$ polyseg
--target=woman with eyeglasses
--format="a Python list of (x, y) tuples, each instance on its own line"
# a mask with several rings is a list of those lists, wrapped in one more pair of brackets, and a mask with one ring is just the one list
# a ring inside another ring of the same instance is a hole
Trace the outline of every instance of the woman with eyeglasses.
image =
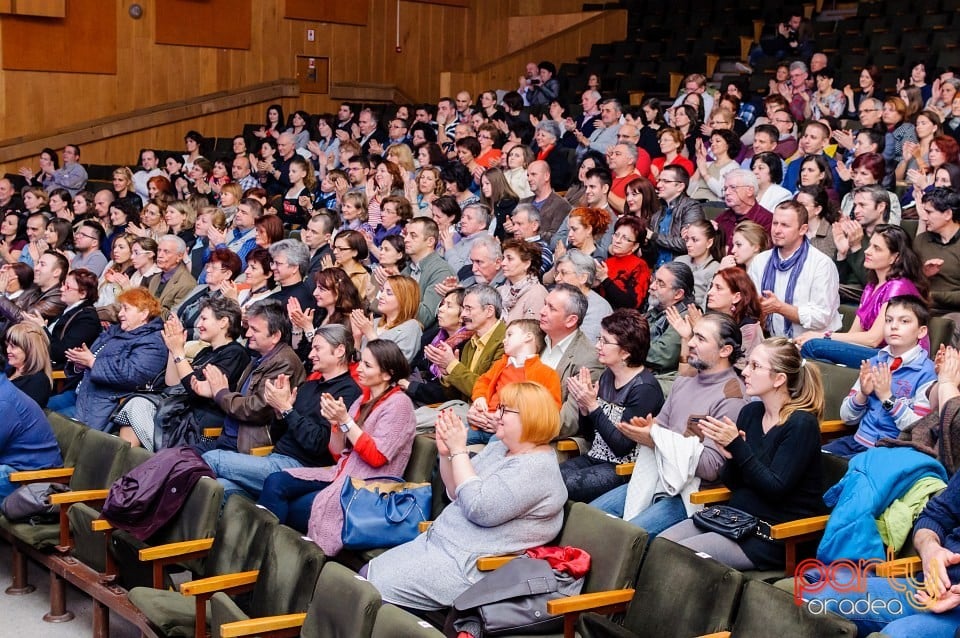
[(636, 456), (636, 443), (617, 430), (616, 424), (637, 416), (642, 417), (659, 412), (664, 402), (664, 396), (660, 385), (653, 373), (644, 365), (650, 346), (649, 324), (643, 314), (634, 309), (619, 309), (602, 319), (600, 335), (595, 346), (599, 362), (605, 366), (598, 382), (594, 383), (587, 368), (582, 368), (579, 374), (570, 376), (566, 381), (568, 393), (579, 409), (579, 433), (592, 443), (589, 452), (562, 463), (559, 468), (571, 500), (589, 502), (626, 482), (627, 478), (616, 475), (616, 465), (633, 461)]
[(389, 276), (377, 296), (377, 310), (381, 316), (371, 320), (362, 309), (354, 309), (350, 315), (351, 327), (359, 347), (363, 347), (369, 342), (379, 338), (397, 343), (409, 363), (417, 354), (421, 344), (422, 328), (416, 317), (420, 302), (420, 287), (414, 279), (401, 275)]
[(684, 149), (684, 134), (676, 128), (670, 127), (665, 127), (658, 130), (657, 137), (662, 156), (654, 158), (651, 163), (651, 174), (654, 179), (659, 177), (664, 167), (674, 164), (681, 165), (687, 172), (691, 176), (696, 170), (691, 160), (681, 154)]
[(785, 561), (784, 544), (770, 538), (770, 525), (821, 514), (825, 510), (822, 499), (822, 476), (819, 421), (824, 408), (824, 392), (818, 369), (803, 359), (792, 341), (781, 336), (766, 340), (753, 349), (743, 373), (746, 395), (759, 399), (745, 405), (736, 421), (706, 417), (697, 423), (703, 436), (713, 441), (728, 460), (720, 472), (721, 482), (732, 491), (729, 505), (759, 518), (758, 530), (737, 541), (717, 533), (699, 529), (691, 518), (664, 530), (659, 536), (709, 555), (723, 564), (739, 570), (782, 569)]
[(484, 555), (518, 554), (527, 549), (545, 544), (557, 536), (563, 523), (563, 507), (567, 496), (550, 442), (559, 433), (560, 421), (555, 401), (543, 386), (528, 381), (506, 385), (500, 392), (501, 406), (496, 436), (480, 453), (471, 458), (466, 447), (467, 432), (461, 420), (451, 411), (441, 411), (436, 424), (440, 472), (446, 491), (452, 502), (431, 525), (431, 531), (374, 558), (362, 571), (381, 594), (384, 601), (416, 609), (429, 610), (448, 608), (455, 598), (484, 576), (476, 567), (477, 558)]
[(649, 265), (638, 253), (641, 243), (641, 239), (645, 237), (645, 229), (638, 218), (625, 215), (616, 222), (611, 244), (608, 250), (609, 255), (606, 260), (597, 263), (597, 271), (598, 293), (609, 301), (612, 306), (618, 308), (640, 308), (646, 298), (651, 276)]
[(226, 248), (216, 248), (212, 253), (204, 268), (206, 277), (205, 283), (199, 284), (178, 304), (171, 309), (171, 314), (176, 315), (190, 339), (199, 339), (197, 325), (203, 302), (207, 299), (221, 296), (221, 288), (224, 282), (232, 281), (240, 274), (242, 266), (240, 258), (232, 251)]
[[(885, 346), (884, 335), (884, 320), (887, 302), (893, 297), (909, 294), (927, 300), (929, 296), (929, 282), (923, 271), (923, 266), (919, 257), (912, 247), (910, 236), (899, 226), (880, 224), (875, 230), (864, 253), (864, 266), (867, 271), (867, 280), (853, 324), (848, 332), (842, 333), (810, 331), (804, 333), (794, 340), (801, 346), (802, 356), (841, 364), (851, 368), (859, 368), (862, 361), (874, 357), (879, 349)], [(925, 336), (920, 345), (930, 352), (929, 338)]]

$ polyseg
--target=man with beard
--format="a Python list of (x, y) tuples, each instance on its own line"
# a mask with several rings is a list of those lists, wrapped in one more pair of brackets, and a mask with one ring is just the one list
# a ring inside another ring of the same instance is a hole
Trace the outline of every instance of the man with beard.
[[(687, 363), (698, 372), (695, 376), (678, 377), (658, 416), (635, 417), (628, 423), (620, 423), (617, 427), (626, 436), (645, 448), (657, 448), (652, 430), (661, 429), (655, 435), (662, 443), (668, 436), (699, 437), (698, 420), (707, 416), (736, 422), (740, 411), (747, 403), (742, 382), (733, 366), (741, 352), (742, 338), (740, 330), (732, 317), (718, 313), (708, 313), (693, 326), (688, 345)], [(655, 494), (651, 502), (626, 505), (630, 484), (623, 484), (589, 503), (610, 514), (624, 518), (648, 531), (651, 537), (687, 518), (687, 505), (681, 495)], [(707, 483), (717, 481), (725, 459), (715, 442), (708, 438), (702, 438), (703, 447), (693, 475)], [(653, 476), (635, 474), (630, 480), (649, 481)]]
[(686, 316), (687, 306), (693, 304), (694, 279), (693, 272), (687, 264), (671, 260), (657, 269), (650, 287), (646, 317), (650, 327), (650, 349), (645, 364), (657, 375), (677, 372), (681, 347), (681, 337), (670, 324), (666, 314), (667, 308), (675, 308), (682, 316)]

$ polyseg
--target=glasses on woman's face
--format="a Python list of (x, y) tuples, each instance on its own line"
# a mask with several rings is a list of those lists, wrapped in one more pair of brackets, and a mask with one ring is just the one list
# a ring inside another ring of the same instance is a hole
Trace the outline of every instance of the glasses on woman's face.
[(746, 363), (745, 367), (752, 371), (763, 370), (772, 370), (772, 368), (760, 364), (756, 361), (751, 360)]
[(603, 347), (610, 346), (619, 346), (619, 344), (615, 342), (607, 340), (605, 337), (601, 336), (597, 338), (597, 343)]
[(498, 419), (502, 420), (505, 413), (520, 414), (519, 410), (508, 408), (502, 404), (498, 407), (497, 413)]
[(611, 237), (615, 241), (621, 241), (627, 243), (635, 243), (637, 240), (634, 238), (621, 233), (616, 233)]

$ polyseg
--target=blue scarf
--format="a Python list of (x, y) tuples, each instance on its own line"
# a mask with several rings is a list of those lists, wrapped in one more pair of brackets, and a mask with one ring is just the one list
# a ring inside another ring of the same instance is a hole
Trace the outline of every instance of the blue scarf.
[[(809, 241), (805, 236), (800, 247), (789, 259), (782, 259), (778, 248), (774, 248), (771, 252), (771, 256), (767, 263), (763, 274), (760, 293), (767, 290), (774, 291), (778, 272), (790, 272), (783, 301), (792, 305), (794, 298), (795, 288), (809, 252)], [(784, 316), (785, 331), (788, 336), (794, 336), (793, 323)], [(767, 316), (766, 321), (767, 334), (772, 334), (772, 316)]]

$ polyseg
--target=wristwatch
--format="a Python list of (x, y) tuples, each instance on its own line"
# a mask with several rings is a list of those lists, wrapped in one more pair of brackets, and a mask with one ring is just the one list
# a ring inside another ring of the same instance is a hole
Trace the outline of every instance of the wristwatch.
[(892, 397), (882, 401), (882, 408), (888, 412), (892, 410), (895, 406), (896, 400)]
[(343, 423), (342, 422), (339, 426), (340, 431), (345, 434), (349, 431), (353, 424), (353, 420), (348, 420), (347, 422)]
[(279, 413), (279, 417), (282, 419), (286, 419), (293, 411), (293, 408), (289, 408), (291, 409), (284, 410)]

